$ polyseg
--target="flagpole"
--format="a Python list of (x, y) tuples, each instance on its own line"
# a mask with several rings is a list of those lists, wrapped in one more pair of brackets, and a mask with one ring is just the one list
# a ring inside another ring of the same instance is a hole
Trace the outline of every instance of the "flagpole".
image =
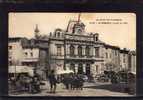
[(81, 14), (80, 12), (78, 15), (78, 22), (79, 24)]

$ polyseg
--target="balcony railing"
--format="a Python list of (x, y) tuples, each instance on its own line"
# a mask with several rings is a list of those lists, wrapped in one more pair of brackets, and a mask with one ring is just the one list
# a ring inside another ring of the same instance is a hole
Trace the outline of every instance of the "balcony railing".
[[(82, 40), (86, 41), (84, 40), (89, 41), (93, 41), (93, 37), (89, 36), (85, 36), (79, 35), (81, 36), (77, 35), (74, 35), (66, 34), (65, 38), (71, 40)], [(80, 38), (79, 39), (79, 37), (80, 37)]]
[(68, 59), (86, 59), (99, 60), (103, 60), (104, 58), (100, 56), (87, 55), (83, 55), (81, 56), (77, 55), (73, 55), (67, 54), (65, 57)]
[(35, 62), (39, 61), (39, 58), (23, 58), (22, 62)]

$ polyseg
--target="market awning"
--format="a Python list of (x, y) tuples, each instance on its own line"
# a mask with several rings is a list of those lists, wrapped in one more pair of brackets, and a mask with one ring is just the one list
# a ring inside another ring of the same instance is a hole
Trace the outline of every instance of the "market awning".
[(136, 72), (129, 72), (131, 73), (135, 75), (136, 75)]
[(28, 74), (33, 75), (33, 67), (25, 66), (9, 66), (8, 71), (10, 73), (30, 73)]
[(73, 70), (58, 70), (57, 69), (56, 74), (63, 74), (74, 73)]

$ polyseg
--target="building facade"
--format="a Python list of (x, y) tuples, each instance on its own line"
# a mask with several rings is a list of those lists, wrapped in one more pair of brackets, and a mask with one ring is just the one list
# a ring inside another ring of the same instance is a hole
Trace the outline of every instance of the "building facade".
[[(136, 55), (132, 53), (125, 49), (120, 49), (119, 47), (110, 45), (103, 42), (99, 39), (99, 35), (100, 34), (91, 32), (92, 33), (87, 33), (85, 30), (85, 26), (81, 21), (77, 21), (71, 20), (69, 22), (66, 30), (59, 29), (59, 28), (54, 30), (56, 31), (50, 33), (49, 35), (45, 36), (40, 35), (40, 30), (39, 32), (38, 26), (36, 26), (35, 33), (35, 38), (29, 40), (23, 39), (23, 41), (16, 42), (16, 45), (19, 46), (17, 50), (18, 50), (20, 54), (19, 54), (18, 58), (22, 63), (20, 64), (31, 64), (44, 71), (47, 70), (52, 70), (52, 69), (56, 71), (61, 70), (71, 70), (76, 73), (90, 75), (96, 76), (95, 75), (103, 73), (106, 70), (111, 70), (118, 71), (124, 69), (128, 69), (130, 65), (130, 70), (135, 70), (136, 66), (135, 61), (136, 63), (135, 57)], [(27, 60), (30, 61), (32, 57), (32, 63), (27, 63)], [(13, 42), (9, 41), (9, 45), (13, 44)], [(25, 61), (20, 60), (25, 58)], [(12, 54), (9, 54), (9, 58), (10, 56)], [(11, 51), (10, 48), (9, 51)], [(22, 52), (20, 52), (23, 51), (23, 55)], [(128, 56), (131, 55), (132, 54), (132, 56)]]
[(9, 56), (8, 61), (9, 59), (9, 66), (15, 65), (17, 66), (21, 65), (19, 66), (28, 66), (34, 68), (44, 79), (46, 76), (45, 70), (49, 70), (47, 68), (49, 67), (46, 67), (48, 63), (47, 64), (48, 60), (48, 46), (47, 41), (46, 39), (46, 43), (45, 45), (45, 40), (29, 39), (29, 40), (26, 38), (19, 38), (15, 37), (13, 38), (9, 38), (9, 42), (8, 46)]
[(15, 38), (9, 38), (8, 42), (9, 40), (8, 47), (8, 51), (9, 59), (8, 57), (9, 63), (9, 65), (22, 65), (22, 63), (21, 63), (23, 59), (23, 52), (20, 51), (23, 51), (22, 44), (21, 38), (22, 40), (22, 38), (17, 37)]
[(106, 69), (105, 67), (106, 70), (119, 71), (120, 69), (120, 58), (121, 60), (120, 55), (120, 48), (116, 46), (108, 45), (110, 44), (105, 44), (104, 47), (104, 59), (105, 65)]

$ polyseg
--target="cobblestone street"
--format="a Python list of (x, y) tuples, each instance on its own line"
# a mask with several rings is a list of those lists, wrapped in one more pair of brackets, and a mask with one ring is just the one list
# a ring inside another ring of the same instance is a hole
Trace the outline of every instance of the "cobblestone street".
[(41, 93), (33, 94), (25, 92), (26, 93), (20, 93), (10, 94), (10, 96), (132, 96), (134, 95), (130, 95), (127, 93), (119, 92), (119, 89), (121, 89), (119, 86), (118, 84), (118, 86), (114, 86), (109, 83), (85, 83), (84, 86), (83, 90), (69, 90), (65, 89), (64, 85), (62, 84), (57, 84), (57, 90), (55, 94), (49, 93), (50, 90), (49, 85), (46, 81), (45, 83), (47, 84), (41, 87), (42, 91)]

